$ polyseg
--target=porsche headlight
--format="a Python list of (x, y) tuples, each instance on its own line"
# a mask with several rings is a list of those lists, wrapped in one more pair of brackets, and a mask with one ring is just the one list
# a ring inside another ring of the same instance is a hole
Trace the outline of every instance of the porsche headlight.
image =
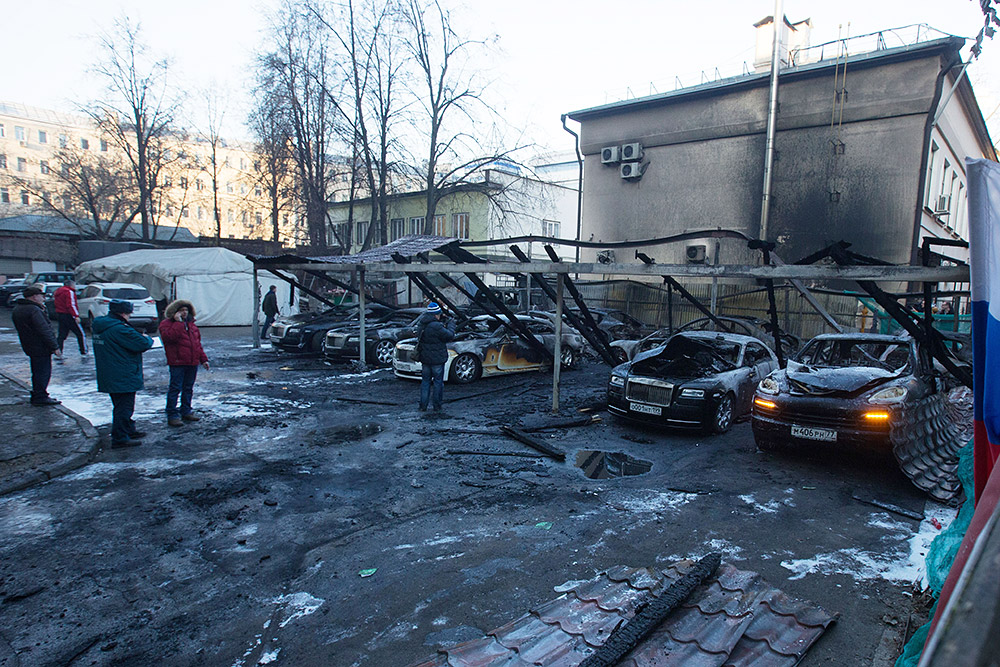
[(905, 400), (907, 393), (907, 388), (900, 386), (893, 386), (881, 389), (873, 394), (868, 399), (868, 403), (897, 403)]
[(758, 385), (758, 391), (765, 394), (776, 395), (781, 392), (777, 381), (770, 377), (765, 377)]
[(625, 383), (625, 377), (618, 375), (610, 375), (610, 385), (617, 387), (624, 387)]

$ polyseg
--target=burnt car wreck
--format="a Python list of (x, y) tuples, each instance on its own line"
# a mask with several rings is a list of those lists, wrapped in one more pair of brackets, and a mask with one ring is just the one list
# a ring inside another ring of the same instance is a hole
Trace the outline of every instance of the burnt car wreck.
[(612, 370), (607, 391), (608, 412), (635, 421), (660, 423), (682, 427), (700, 427), (718, 434), (728, 431), (734, 420), (748, 413), (756, 383), (779, 366), (775, 354), (758, 339), (737, 334), (706, 332), (684, 332), (673, 336), (660, 346), (638, 354), (633, 361), (622, 364)]
[(775, 371), (759, 382), (753, 402), (752, 428), (757, 446), (767, 451), (787, 446), (814, 447), (841, 447), (891, 453), (915, 484), (937, 500), (950, 501), (961, 491), (956, 474), (958, 450), (963, 443), (956, 427), (945, 415), (947, 396), (935, 375), (931, 356), (911, 337), (870, 334), (828, 334), (815, 337), (785, 369)]

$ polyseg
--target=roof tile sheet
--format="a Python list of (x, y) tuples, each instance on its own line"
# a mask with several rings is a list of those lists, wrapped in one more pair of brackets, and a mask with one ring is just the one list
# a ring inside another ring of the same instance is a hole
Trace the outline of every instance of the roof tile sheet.
[[(794, 599), (769, 586), (759, 575), (723, 563), (715, 575), (696, 589), (688, 599), (623, 659), (622, 664), (631, 667), (690, 667), (794, 665), (837, 617), (810, 603)], [(568, 582), (555, 588), (561, 595), (515, 620), (488, 633), (486, 637), (439, 650), (437, 654), (417, 663), (412, 667), (524, 667), (528, 665), (551, 667), (575, 667), (602, 645), (617, 627), (631, 619), (641, 605), (660, 593), (692, 567), (693, 561), (683, 560), (662, 571), (645, 568), (615, 567), (588, 580)]]

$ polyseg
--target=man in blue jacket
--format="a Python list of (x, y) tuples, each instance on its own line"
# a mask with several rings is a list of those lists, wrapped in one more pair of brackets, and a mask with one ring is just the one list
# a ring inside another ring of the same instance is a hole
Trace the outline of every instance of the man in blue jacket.
[(98, 391), (109, 394), (113, 404), (113, 416), (111, 436), (111, 448), (138, 446), (142, 444), (140, 438), (146, 434), (138, 431), (132, 418), (134, 410), (136, 392), (143, 388), (142, 354), (153, 346), (153, 339), (141, 334), (128, 324), (133, 308), (129, 301), (114, 300), (109, 303), (109, 314), (95, 319), (92, 326), (92, 344), (96, 366)]
[(434, 411), (440, 413), (442, 409), (443, 397), (443, 374), (448, 355), (446, 344), (454, 338), (454, 321), (449, 321), (447, 326), (441, 322), (443, 311), (437, 303), (431, 301), (417, 326), (417, 335), (420, 346), (420, 359), (422, 367), (422, 376), (419, 407), (420, 411), (426, 411), (430, 402)]

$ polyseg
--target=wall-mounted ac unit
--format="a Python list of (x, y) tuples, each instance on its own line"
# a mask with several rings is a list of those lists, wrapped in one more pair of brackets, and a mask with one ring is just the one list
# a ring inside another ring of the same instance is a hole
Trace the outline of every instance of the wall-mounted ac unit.
[(621, 158), (624, 161), (639, 160), (643, 157), (643, 151), (641, 143), (629, 143), (621, 146)]
[(686, 258), (688, 263), (701, 264), (705, 263), (707, 255), (707, 246), (703, 244), (696, 245), (688, 245), (686, 248)]
[(951, 195), (940, 195), (937, 199), (936, 205), (934, 210), (935, 214), (942, 215), (946, 215), (950, 213), (951, 199)]
[(602, 164), (614, 164), (620, 161), (619, 152), (620, 150), (618, 146), (610, 146), (602, 148), (601, 157)]
[(640, 178), (642, 175), (641, 163), (637, 162), (628, 162), (620, 165), (620, 174), (621, 178), (631, 180)]

